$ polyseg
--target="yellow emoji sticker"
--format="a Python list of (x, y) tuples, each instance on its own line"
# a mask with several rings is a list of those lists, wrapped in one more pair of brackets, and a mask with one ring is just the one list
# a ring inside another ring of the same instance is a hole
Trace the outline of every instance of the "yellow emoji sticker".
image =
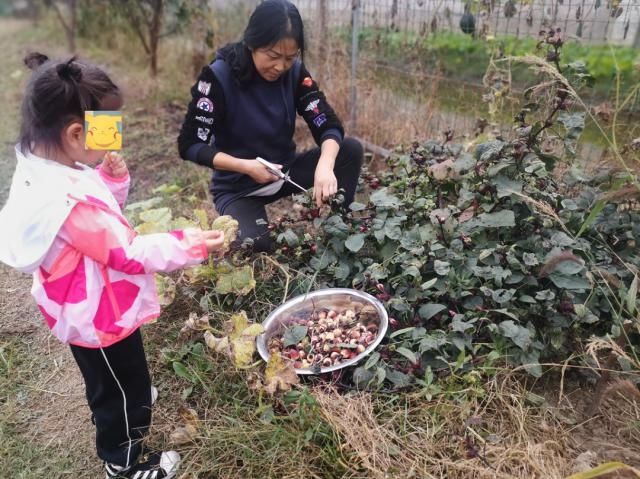
[(85, 111), (85, 149), (90, 150), (122, 150), (122, 111)]

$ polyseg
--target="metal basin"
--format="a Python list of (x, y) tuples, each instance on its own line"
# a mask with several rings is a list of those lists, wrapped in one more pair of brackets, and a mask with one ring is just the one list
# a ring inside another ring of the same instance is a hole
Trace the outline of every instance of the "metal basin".
[[(336, 365), (320, 368), (320, 374), (334, 371), (354, 365), (368, 355), (379, 345), (386, 333), (388, 326), (388, 315), (381, 302), (369, 294), (356, 290), (344, 288), (333, 288), (319, 290), (293, 298), (275, 309), (263, 322), (265, 333), (257, 337), (257, 350), (264, 361), (268, 361), (270, 356), (267, 345), (270, 338), (275, 335), (283, 334), (284, 329), (297, 319), (296, 315), (310, 314), (314, 309), (353, 309), (358, 312), (374, 313), (378, 318), (378, 333), (374, 341), (360, 354), (348, 360)], [(296, 369), (297, 374), (306, 375), (317, 373), (309, 369)]]

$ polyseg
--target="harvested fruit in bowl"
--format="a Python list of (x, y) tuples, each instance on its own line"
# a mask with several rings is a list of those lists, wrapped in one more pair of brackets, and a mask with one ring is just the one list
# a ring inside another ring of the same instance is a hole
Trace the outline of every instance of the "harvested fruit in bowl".
[(286, 326), (275, 333), (267, 340), (267, 346), (270, 354), (280, 354), (283, 358), (292, 361), (295, 369), (307, 369), (318, 372), (322, 369), (341, 365), (365, 353), (366, 349), (375, 342), (379, 332), (379, 318), (374, 314), (357, 311), (353, 308), (335, 309), (326, 308), (318, 310), (298, 312), (286, 321)]

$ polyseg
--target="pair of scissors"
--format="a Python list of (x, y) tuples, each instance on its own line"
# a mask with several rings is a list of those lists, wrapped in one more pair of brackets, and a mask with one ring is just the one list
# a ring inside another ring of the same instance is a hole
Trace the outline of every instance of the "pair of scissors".
[(299, 189), (306, 194), (307, 190), (295, 182), (291, 179), (289, 174), (282, 171), (273, 164), (264, 159), (260, 157), (257, 157), (256, 160), (262, 164), (269, 172), (281, 179), (291, 184)]

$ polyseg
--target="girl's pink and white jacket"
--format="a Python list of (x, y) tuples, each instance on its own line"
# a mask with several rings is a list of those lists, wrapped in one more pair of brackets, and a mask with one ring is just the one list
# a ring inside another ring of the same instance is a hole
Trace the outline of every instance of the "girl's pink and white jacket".
[(17, 164), (8, 201), (0, 213), (0, 261), (19, 270), (33, 274), (32, 293), (52, 333), (63, 342), (90, 348), (106, 347), (123, 339), (147, 322), (156, 318), (160, 311), (153, 272), (167, 272), (201, 263), (208, 255), (202, 231), (194, 228), (159, 234), (137, 235), (123, 215), (121, 209), (127, 197), (130, 181), (128, 176), (116, 179), (97, 169), (78, 164), (78, 170), (36, 156), (30, 153), (24, 154), (16, 147)]

